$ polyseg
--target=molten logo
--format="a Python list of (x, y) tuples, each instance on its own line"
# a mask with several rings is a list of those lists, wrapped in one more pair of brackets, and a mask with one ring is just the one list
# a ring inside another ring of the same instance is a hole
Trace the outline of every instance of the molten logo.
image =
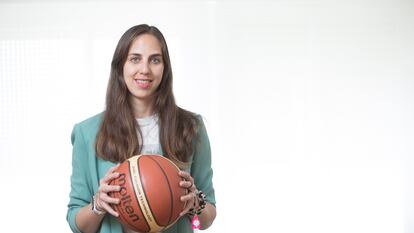
[(127, 189), (125, 185), (126, 182), (124, 173), (121, 173), (118, 179), (118, 185), (120, 185), (120, 190), (119, 192), (121, 197), (119, 206), (120, 210), (124, 213), (127, 213), (131, 220), (134, 222), (138, 220), (139, 220), (139, 216), (135, 213), (134, 207), (133, 209), (131, 202), (132, 202), (131, 196), (128, 194)]

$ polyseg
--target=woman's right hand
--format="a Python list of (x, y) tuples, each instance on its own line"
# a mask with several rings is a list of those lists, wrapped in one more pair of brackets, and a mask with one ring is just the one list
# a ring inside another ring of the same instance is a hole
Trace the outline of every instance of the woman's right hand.
[(112, 204), (119, 204), (120, 201), (119, 198), (113, 198), (108, 195), (109, 192), (119, 191), (121, 186), (117, 185), (109, 185), (110, 182), (114, 179), (118, 178), (120, 174), (114, 171), (119, 167), (120, 164), (116, 164), (118, 165), (111, 167), (106, 174), (100, 181), (100, 185), (98, 191), (95, 195), (95, 202), (97, 210), (109, 213), (114, 216), (117, 217), (120, 215), (109, 205)]

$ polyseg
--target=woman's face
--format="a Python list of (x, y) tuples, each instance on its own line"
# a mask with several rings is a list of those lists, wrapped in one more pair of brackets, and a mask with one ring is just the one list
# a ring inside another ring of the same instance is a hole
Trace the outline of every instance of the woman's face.
[(134, 101), (142, 101), (146, 102), (152, 100), (155, 91), (159, 85), (162, 79), (164, 67), (162, 56), (161, 46), (157, 38), (150, 34), (142, 34), (134, 40), (128, 52), (128, 56), (123, 68), (123, 74), (125, 82), (133, 100)]

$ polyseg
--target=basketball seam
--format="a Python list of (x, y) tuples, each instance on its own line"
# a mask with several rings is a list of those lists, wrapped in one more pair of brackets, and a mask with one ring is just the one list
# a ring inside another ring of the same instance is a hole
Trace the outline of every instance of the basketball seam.
[[(169, 192), (170, 194), (170, 213), (166, 226), (170, 225), (171, 224), (171, 220), (173, 212), (173, 206), (174, 202), (173, 195), (170, 182), (167, 175), (164, 170), (162, 166), (154, 159), (149, 156), (149, 158), (155, 162), (160, 168), (166, 180), (167, 180)], [(157, 220), (154, 216), (154, 218), (157, 223), (158, 224)], [(150, 209), (151, 207), (149, 203)], [(145, 193), (145, 190), (144, 191)]]

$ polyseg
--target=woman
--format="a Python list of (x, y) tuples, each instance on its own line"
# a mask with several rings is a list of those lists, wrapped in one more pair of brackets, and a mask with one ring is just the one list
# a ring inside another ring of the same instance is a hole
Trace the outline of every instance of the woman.
[[(120, 173), (114, 172), (118, 164), (134, 155), (146, 153), (161, 154), (175, 162), (181, 169), (179, 175), (185, 179), (179, 185), (189, 190), (188, 194), (181, 197), (181, 201), (188, 202), (179, 220), (164, 232), (192, 232), (191, 223), (191, 215), (198, 211), (198, 216), (202, 229), (208, 228), (214, 220), (216, 215), (214, 189), (212, 183), (212, 174), (210, 148), (208, 137), (201, 117), (178, 107), (175, 103), (172, 88), (172, 71), (166, 42), (160, 31), (155, 26), (137, 25), (125, 32), (118, 43), (112, 60), (110, 77), (106, 98), (106, 108), (104, 112), (75, 125), (72, 134), (73, 153), (70, 200), (68, 207), (67, 220), (73, 232), (131, 232), (131, 230), (121, 226), (117, 220), (118, 213), (111, 208), (111, 204), (119, 204), (119, 199), (109, 197), (108, 192), (119, 190), (119, 186), (109, 185), (110, 181), (118, 177)], [(198, 205), (205, 201), (205, 207)]]

